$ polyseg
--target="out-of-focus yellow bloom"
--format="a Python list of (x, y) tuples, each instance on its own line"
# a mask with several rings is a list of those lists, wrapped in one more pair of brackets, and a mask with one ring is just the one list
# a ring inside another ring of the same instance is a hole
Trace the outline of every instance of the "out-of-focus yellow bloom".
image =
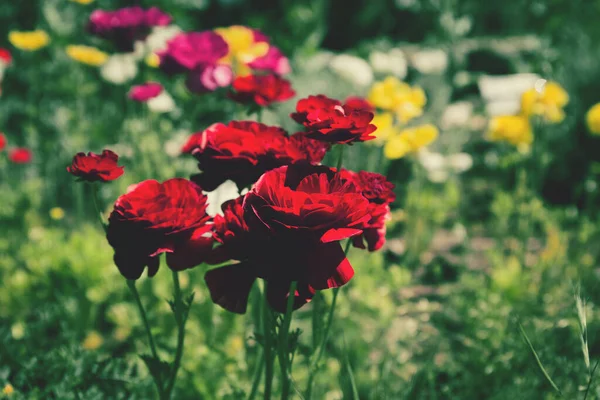
[(388, 111), (393, 111), (401, 122), (405, 123), (421, 115), (426, 104), (426, 95), (422, 88), (418, 87), (412, 87), (406, 83), (401, 81), (397, 77), (391, 76), (381, 81), (375, 83), (369, 92), (368, 99), (375, 107)]
[(591, 134), (600, 135), (600, 103), (597, 103), (589, 109), (586, 115), (586, 120), (588, 128)]
[(394, 116), (390, 113), (380, 113), (375, 115), (371, 123), (375, 125), (377, 129), (374, 133), (376, 139), (372, 141), (367, 141), (367, 143), (381, 144), (385, 142), (391, 137), (399, 133), (399, 129), (394, 125)]
[(78, 3), (84, 5), (90, 4), (95, 0), (70, 0), (73, 2)]
[(95, 350), (99, 348), (103, 343), (104, 341), (102, 337), (99, 333), (95, 331), (90, 331), (84, 340), (82, 344), (82, 347), (87, 350)]
[(35, 51), (40, 49), (48, 45), (50, 41), (48, 34), (42, 30), (35, 30), (33, 31), (11, 31), (8, 36), (9, 42), (15, 47), (21, 50), (30, 51)]
[(422, 125), (405, 129), (398, 134), (390, 138), (386, 143), (384, 147), (384, 155), (390, 159), (398, 159), (415, 152), (424, 147), (430, 144), (438, 137), (439, 133), (438, 128), (431, 124)]
[(547, 82), (540, 88), (532, 88), (523, 93), (521, 100), (521, 111), (525, 116), (538, 115), (544, 118), (544, 120), (550, 123), (559, 123), (564, 119), (565, 115), (563, 109), (569, 103), (569, 95), (557, 82)]
[(3, 394), (7, 396), (11, 396), (14, 392), (14, 387), (9, 383), (5, 385), (2, 391)]
[(530, 145), (533, 140), (533, 134), (528, 117), (524, 116), (517, 116), (508, 115), (504, 116), (493, 117), (489, 124), (487, 135), (490, 141), (505, 141), (516, 146)]
[(145, 57), (145, 63), (149, 66), (153, 68), (158, 68), (160, 64), (160, 60), (159, 56), (155, 53), (152, 53)]
[(56, 220), (60, 220), (64, 218), (65, 214), (64, 210), (62, 208), (58, 207), (53, 207), (49, 212), (51, 219)]
[(108, 54), (94, 47), (79, 45), (71, 45), (66, 47), (66, 54), (72, 59), (83, 64), (96, 67), (101, 66), (106, 63), (109, 57)]
[(225, 28), (219, 28), (215, 29), (216, 33), (223, 37), (229, 47), (229, 53), (219, 61), (221, 63), (232, 64), (233, 68), (237, 75), (248, 75), (251, 69), (246, 65), (256, 59), (267, 54), (269, 47), (268, 43), (264, 42), (255, 42), (254, 32), (245, 26), (235, 25)]

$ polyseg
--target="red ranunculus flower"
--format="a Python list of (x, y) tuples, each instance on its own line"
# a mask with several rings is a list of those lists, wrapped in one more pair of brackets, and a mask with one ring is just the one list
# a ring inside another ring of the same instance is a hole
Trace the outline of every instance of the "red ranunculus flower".
[(6, 148), (7, 141), (6, 136), (2, 133), (0, 133), (0, 151), (4, 150), (5, 146)]
[(154, 180), (146, 180), (136, 185), (127, 193), (119, 197), (110, 216), (107, 231), (107, 240), (115, 251), (114, 260), (122, 275), (131, 280), (139, 278), (146, 266), (150, 277), (154, 276), (158, 270), (160, 253), (167, 253), (167, 265), (175, 271), (193, 267), (204, 261), (212, 246), (212, 238), (204, 236), (211, 230), (211, 225), (207, 225), (209, 218), (206, 212), (206, 197), (199, 186), (186, 179), (176, 178), (160, 183)]
[(290, 141), (289, 147), (292, 147), (298, 150), (302, 156), (301, 158), (306, 160), (312, 164), (317, 164), (321, 162), (325, 156), (327, 152), (331, 149), (331, 145), (329, 143), (309, 138), (307, 136), (306, 132), (298, 132), (290, 136), (289, 143)]
[(240, 189), (248, 186), (255, 182), (264, 172), (281, 166), (301, 161), (308, 161), (314, 163), (320, 162), (324, 153), (318, 146), (308, 143), (309, 139), (305, 138), (306, 144), (299, 138), (291, 139), (283, 129), (251, 121), (232, 121), (227, 125), (220, 123), (214, 124), (202, 132), (192, 135), (181, 151), (193, 155), (199, 162), (199, 167), (203, 172), (191, 178), (207, 191), (212, 191), (228, 179), (232, 180)]
[(31, 162), (32, 158), (32, 151), (26, 148), (13, 148), (9, 153), (9, 160), (14, 163), (19, 164), (26, 164)]
[(85, 153), (81, 152), (75, 155), (71, 165), (66, 168), (68, 172), (84, 181), (92, 182), (99, 181), (105, 182), (114, 180), (120, 177), (124, 172), (124, 167), (117, 165), (118, 159), (118, 155), (110, 150), (103, 150), (101, 155), (90, 152), (86, 155)]
[(241, 263), (210, 270), (205, 277), (213, 301), (231, 311), (243, 313), (246, 307), (249, 290), (256, 277), (266, 280), (268, 301), (274, 309), (280, 312), (284, 312), (291, 282), (298, 281), (297, 291), (294, 295), (294, 308), (298, 308), (311, 299), (315, 291), (341, 286), (350, 280), (354, 273), (338, 241), (362, 233), (360, 226), (370, 218), (368, 214), (368, 201), (358, 192), (353, 182), (346, 179), (328, 167), (300, 163), (278, 168), (263, 174), (253, 188), (244, 198), (242, 208), (238, 198), (218, 223), (226, 226), (215, 228), (215, 237), (222, 245), (223, 251)]
[(321, 95), (319, 96), (309, 96), (309, 98), (300, 100), (297, 105), (297, 112), (292, 114), (292, 118), (306, 127), (308, 132), (308, 137), (332, 143), (345, 144), (370, 140), (375, 139), (371, 134), (376, 130), (376, 126), (370, 123), (374, 116), (372, 112), (346, 105), (341, 106), (339, 102)]
[(366, 99), (361, 97), (352, 96), (347, 98), (344, 103), (346, 107), (348, 107), (352, 109), (363, 110), (371, 112), (375, 112), (375, 109), (371, 103)]
[(159, 9), (155, 7), (144, 9), (138, 6), (133, 6), (111, 11), (96, 9), (90, 16), (88, 24), (88, 30), (95, 35), (112, 41), (120, 51), (129, 52), (134, 51), (134, 42), (138, 40), (144, 40), (149, 33), (151, 28), (155, 26), (167, 26), (171, 21), (171, 17)]
[(139, 102), (145, 102), (160, 95), (163, 91), (163, 87), (160, 83), (152, 82), (148, 82), (143, 84), (134, 86), (129, 90), (128, 96), (130, 99)]
[(366, 241), (369, 251), (374, 251), (378, 250), (385, 244), (386, 226), (386, 222), (391, 219), (391, 213), (389, 204), (395, 201), (394, 186), (386, 177), (380, 174), (365, 171), (361, 171), (357, 173), (347, 170), (342, 170), (341, 173), (346, 179), (354, 182), (362, 194), (369, 202), (369, 211), (370, 219), (363, 224), (363, 233), (353, 237), (353, 246), (364, 249)]
[(254, 103), (259, 106), (266, 107), (275, 102), (283, 102), (293, 97), (296, 93), (292, 89), (289, 81), (276, 75), (250, 75), (236, 78), (233, 82), (233, 90), (236, 91), (229, 96), (234, 100), (242, 104)]

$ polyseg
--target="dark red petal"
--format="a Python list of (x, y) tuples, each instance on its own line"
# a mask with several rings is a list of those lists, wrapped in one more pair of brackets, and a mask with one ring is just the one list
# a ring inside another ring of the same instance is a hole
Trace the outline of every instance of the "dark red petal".
[(354, 276), (354, 271), (340, 244), (336, 242), (317, 246), (310, 253), (305, 264), (308, 266), (308, 282), (311, 287), (317, 290), (339, 287), (348, 282)]
[(167, 265), (172, 269), (177, 271), (192, 268), (206, 261), (208, 254), (211, 250), (213, 241), (212, 237), (208, 237), (202, 236), (206, 230), (204, 226), (196, 231), (188, 241), (177, 245), (172, 253), (166, 253)]
[[(267, 299), (271, 307), (276, 311), (280, 313), (286, 313), (287, 303), (291, 282), (287, 281), (282, 282), (276, 281), (269, 281), (267, 284)], [(312, 299), (314, 292), (306, 283), (298, 283), (294, 298), (293, 309), (294, 311), (307, 303)]]
[(331, 242), (338, 241), (363, 233), (361, 229), (349, 228), (339, 228), (337, 229), (331, 229), (326, 232), (321, 236), (320, 241), (323, 243), (327, 243)]
[(214, 269), (207, 271), (204, 278), (210, 292), (212, 301), (227, 310), (235, 313), (244, 314), (246, 311), (249, 293), (256, 278), (256, 274), (254, 268), (248, 264), (244, 263), (240, 263)]

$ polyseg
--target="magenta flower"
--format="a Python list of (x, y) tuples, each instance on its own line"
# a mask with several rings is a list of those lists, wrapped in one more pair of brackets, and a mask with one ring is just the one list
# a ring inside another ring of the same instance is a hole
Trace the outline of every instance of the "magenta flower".
[(204, 93), (214, 91), (219, 88), (226, 87), (232, 83), (233, 79), (233, 72), (230, 66), (221, 64), (204, 64), (189, 73), (186, 80), (186, 85), (189, 90), (194, 93)]
[(290, 73), (291, 69), (289, 61), (277, 47), (271, 45), (267, 53), (262, 57), (258, 58), (249, 64), (252, 69), (265, 71), (272, 72), (278, 75), (284, 75)]
[(152, 82), (148, 82), (143, 84), (134, 86), (129, 90), (128, 96), (130, 99), (139, 102), (145, 102), (160, 95), (163, 91), (163, 87), (160, 83)]
[(96, 9), (90, 16), (88, 24), (88, 30), (95, 35), (109, 40), (113, 42), (119, 51), (130, 52), (134, 50), (134, 42), (138, 40), (143, 40), (149, 33), (151, 28), (155, 26), (163, 26), (168, 25), (171, 21), (171, 17), (159, 9), (155, 7), (144, 9), (138, 6), (133, 6), (111, 11)]
[(212, 31), (182, 33), (176, 36), (167, 43), (167, 49), (157, 54), (160, 56), (160, 68), (165, 72), (171, 74), (186, 72), (194, 70), (203, 65), (208, 64), (216, 64), (218, 60), (227, 55), (229, 49), (227, 44), (221, 36)]

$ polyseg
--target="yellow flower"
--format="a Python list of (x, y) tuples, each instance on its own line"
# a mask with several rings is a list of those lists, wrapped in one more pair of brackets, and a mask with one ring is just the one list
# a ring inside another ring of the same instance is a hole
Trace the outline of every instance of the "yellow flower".
[(94, 47), (79, 45), (71, 45), (66, 47), (66, 51), (67, 55), (72, 59), (83, 64), (96, 67), (101, 66), (107, 61), (109, 57), (108, 54)]
[(547, 82), (541, 89), (537, 88), (530, 89), (523, 93), (521, 100), (521, 111), (525, 116), (538, 115), (542, 117), (549, 123), (559, 123), (564, 119), (565, 115), (563, 109), (569, 103), (569, 95), (557, 82)]
[(78, 3), (84, 5), (86, 5), (91, 3), (95, 0), (70, 0), (73, 2)]
[(398, 134), (390, 138), (384, 146), (384, 155), (390, 159), (400, 159), (408, 154), (413, 153), (430, 144), (438, 137), (439, 133), (438, 128), (431, 124), (426, 124), (405, 129)]
[(516, 146), (530, 145), (533, 140), (533, 134), (528, 117), (524, 116), (518, 116), (506, 115), (492, 118), (489, 125), (487, 135), (490, 141), (505, 141)]
[(368, 143), (381, 144), (388, 140), (391, 137), (399, 133), (397, 128), (394, 125), (394, 116), (390, 113), (380, 113), (375, 115), (371, 123), (375, 125), (377, 129), (374, 133), (376, 140), (365, 142)]
[(29, 51), (35, 51), (40, 49), (48, 45), (50, 41), (48, 34), (42, 30), (36, 30), (34, 31), (11, 31), (8, 36), (9, 42), (15, 47), (22, 50)]
[(375, 107), (385, 110), (394, 112), (400, 121), (405, 123), (421, 115), (426, 102), (425, 92), (419, 87), (413, 87), (393, 76), (390, 76), (381, 81), (374, 84), (369, 92), (368, 99)]
[(214, 31), (221, 36), (227, 43), (229, 47), (229, 53), (218, 62), (232, 65), (235, 71), (239, 75), (246, 75), (250, 73), (250, 69), (247, 65), (256, 59), (267, 54), (269, 47), (268, 43), (264, 42), (255, 42), (254, 33), (251, 29), (243, 26), (236, 25), (225, 28), (218, 28)]
[(56, 220), (60, 220), (64, 218), (65, 214), (64, 210), (62, 208), (58, 207), (53, 207), (49, 212), (51, 219)]
[(7, 383), (3, 389), (2, 393), (7, 396), (9, 396), (13, 394), (14, 392), (14, 388), (9, 382), (8, 385)]
[(145, 59), (145, 63), (150, 67), (154, 68), (158, 68), (160, 64), (160, 60), (159, 56), (155, 53), (150, 53)]
[(87, 350), (95, 350), (99, 348), (103, 343), (104, 341), (102, 337), (99, 333), (95, 331), (90, 331), (84, 340), (82, 344), (82, 347)]
[(586, 120), (588, 128), (591, 134), (600, 135), (600, 103), (597, 103), (589, 109), (586, 115)]

